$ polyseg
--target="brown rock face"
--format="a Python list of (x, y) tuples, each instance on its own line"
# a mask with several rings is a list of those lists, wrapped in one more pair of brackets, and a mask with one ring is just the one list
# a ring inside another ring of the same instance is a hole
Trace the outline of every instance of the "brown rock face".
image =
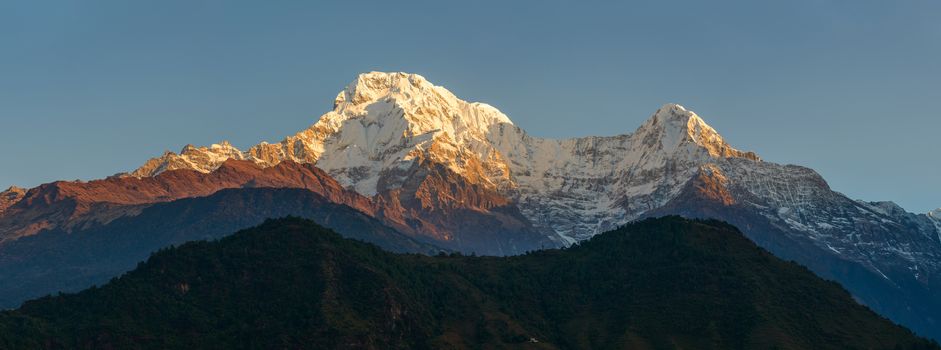
[(11, 187), (4, 191), (0, 193), (0, 215), (2, 215), (5, 210), (17, 202), (25, 196), (26, 190), (15, 186), (11, 186)]
[(728, 180), (716, 166), (705, 166), (697, 176), (692, 179), (688, 186), (692, 186), (699, 195), (715, 203), (720, 203), (725, 206), (729, 206), (735, 204), (735, 200), (727, 187)]
[(106, 223), (118, 217), (135, 214), (148, 205), (182, 198), (206, 196), (226, 188), (266, 187), (289, 188), (303, 188), (324, 196), (333, 202), (350, 206), (371, 215), (374, 211), (371, 202), (366, 198), (344, 188), (323, 171), (309, 164), (298, 164), (287, 160), (271, 168), (261, 168), (248, 161), (228, 160), (217, 170), (207, 174), (192, 170), (172, 170), (150, 178), (115, 177), (87, 182), (76, 182), (60, 181), (42, 185), (28, 191), (23, 198), (6, 210), (0, 217), (0, 242), (33, 234), (44, 228), (71, 228)]
[(441, 247), (489, 255), (506, 255), (544, 248), (556, 247), (560, 244), (550, 240), (551, 232), (544, 232), (533, 226), (510, 200), (495, 191), (469, 181), (438, 163), (427, 162), (411, 169), (406, 181), (401, 187), (382, 190), (374, 198), (378, 210), (377, 216), (388, 224), (404, 232), (431, 240)]

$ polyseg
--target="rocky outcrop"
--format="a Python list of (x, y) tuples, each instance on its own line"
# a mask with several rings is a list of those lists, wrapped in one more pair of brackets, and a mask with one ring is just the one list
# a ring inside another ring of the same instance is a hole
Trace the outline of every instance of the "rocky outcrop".
[(0, 215), (2, 215), (5, 210), (17, 202), (24, 197), (26, 193), (26, 189), (21, 188), (16, 186), (10, 186), (7, 190), (0, 192)]
[(472, 253), (490, 255), (509, 255), (562, 246), (562, 239), (551, 230), (535, 227), (508, 198), (495, 191), (469, 181), (438, 163), (415, 165), (404, 184), (389, 188), (385, 188), (373, 198), (377, 204), (378, 216), (401, 231), (430, 238), (437, 246)]

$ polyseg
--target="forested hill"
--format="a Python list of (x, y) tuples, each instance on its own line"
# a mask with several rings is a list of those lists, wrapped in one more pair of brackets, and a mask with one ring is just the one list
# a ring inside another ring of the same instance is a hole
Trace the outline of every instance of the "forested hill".
[(838, 284), (820, 279), (799, 265), (777, 259), (742, 236), (734, 227), (718, 222), (666, 217), (631, 224), (563, 250), (547, 250), (514, 257), (425, 256), (392, 254), (365, 243), (344, 238), (309, 221), (292, 218), (267, 221), (261, 225), (212, 242), (195, 242), (159, 251), (133, 271), (100, 288), (31, 301), (0, 316), (0, 349), (72, 348), (158, 349), (307, 348), (477, 348), (484, 344), (497, 347), (585, 349), (589, 348), (802, 349), (938, 349), (937, 344), (929, 343), (858, 304)]

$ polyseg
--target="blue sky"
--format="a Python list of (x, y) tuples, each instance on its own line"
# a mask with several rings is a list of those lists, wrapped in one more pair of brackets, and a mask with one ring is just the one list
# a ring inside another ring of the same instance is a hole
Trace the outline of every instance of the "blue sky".
[(823, 174), (833, 188), (857, 199), (892, 200), (918, 213), (941, 206), (941, 115), (935, 105), (941, 98), (941, 1), (682, 1), (616, 2), (505, 1), (431, 2), (354, 1), (310, 2), (160, 1), (151, 3), (120, 1), (0, 1), (0, 148), (6, 152), (0, 170), (0, 185), (32, 186), (57, 179), (94, 179), (135, 168), (146, 159), (191, 143), (201, 145), (226, 140), (241, 148), (263, 140), (276, 141), (315, 122), (317, 117), (330, 109), (336, 93), (360, 72), (375, 70), (416, 72), (467, 100), (486, 102), (500, 109), (533, 135), (556, 138), (631, 132), (663, 103), (677, 102), (697, 112), (737, 148), (755, 151), (768, 161), (809, 166)]

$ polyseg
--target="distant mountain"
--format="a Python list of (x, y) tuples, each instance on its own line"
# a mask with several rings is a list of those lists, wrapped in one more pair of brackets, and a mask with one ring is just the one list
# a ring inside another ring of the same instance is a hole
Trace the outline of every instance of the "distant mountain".
[(345, 239), (309, 221), (295, 219), (273, 220), (214, 242), (196, 242), (158, 252), (132, 272), (100, 288), (28, 302), (20, 309), (0, 314), (0, 348), (48, 348), (341, 348), (394, 349), (507, 347), (540, 348), (608, 348), (643, 349), (666, 348), (726, 349), (750, 348), (805, 349), (938, 349), (937, 344), (918, 338), (853, 301), (845, 290), (793, 263), (781, 261), (746, 239), (733, 227), (714, 221), (693, 221), (673, 217), (636, 223), (595, 237), (575, 247), (504, 258), (453, 256), (393, 255), (366, 244)]
[(112, 278), (130, 270), (153, 252), (165, 247), (195, 240), (210, 240), (220, 238), (237, 230), (259, 224), (267, 218), (290, 216), (309, 218), (348, 237), (375, 244), (389, 251), (428, 254), (435, 254), (443, 250), (432, 245), (417, 241), (383, 224), (366, 214), (345, 205), (335, 203), (323, 196), (305, 189), (247, 188), (222, 190), (206, 197), (180, 199), (143, 208), (138, 215), (119, 218), (105, 224), (68, 232), (61, 229), (44, 231), (0, 246), (0, 298), (0, 308), (18, 307), (22, 301), (60, 292), (73, 292), (104, 283)]
[[(190, 196), (203, 196), (224, 187), (253, 187), (252, 182), (234, 181), (225, 186), (214, 185), (231, 164), (253, 165), (252, 174), (295, 164), (277, 171), (288, 177), (291, 171), (314, 172), (336, 184), (329, 193), (356, 194), (356, 203), (342, 202), (365, 212), (401, 232), (445, 248), (491, 255), (518, 254), (529, 250), (572, 244), (640, 218), (674, 214), (721, 219), (738, 225), (748, 237), (782, 257), (794, 259), (824, 277), (842, 282), (861, 302), (920, 333), (941, 338), (941, 212), (911, 214), (890, 202), (862, 202), (833, 191), (822, 177), (811, 169), (762, 161), (755, 153), (735, 149), (696, 114), (677, 104), (665, 104), (634, 132), (615, 136), (553, 140), (530, 136), (494, 107), (480, 103), (467, 102), (416, 74), (375, 72), (363, 74), (337, 95), (333, 110), (321, 116), (315, 124), (277, 143), (260, 143), (244, 152), (225, 142), (207, 147), (186, 146), (179, 154), (169, 152), (128, 173), (99, 182), (47, 184), (31, 190), (0, 215), (0, 242), (55, 228), (76, 229), (89, 222), (105, 222), (140, 211), (138, 205)], [(169, 175), (202, 178), (189, 191), (184, 180), (165, 200), (159, 191), (144, 201), (96, 196), (85, 195), (96, 187), (132, 196), (152, 191), (134, 188)], [(307, 185), (271, 181), (265, 186), (302, 187)], [(590, 118), (589, 110), (576, 118)], [(98, 187), (109, 182), (117, 187)]]

